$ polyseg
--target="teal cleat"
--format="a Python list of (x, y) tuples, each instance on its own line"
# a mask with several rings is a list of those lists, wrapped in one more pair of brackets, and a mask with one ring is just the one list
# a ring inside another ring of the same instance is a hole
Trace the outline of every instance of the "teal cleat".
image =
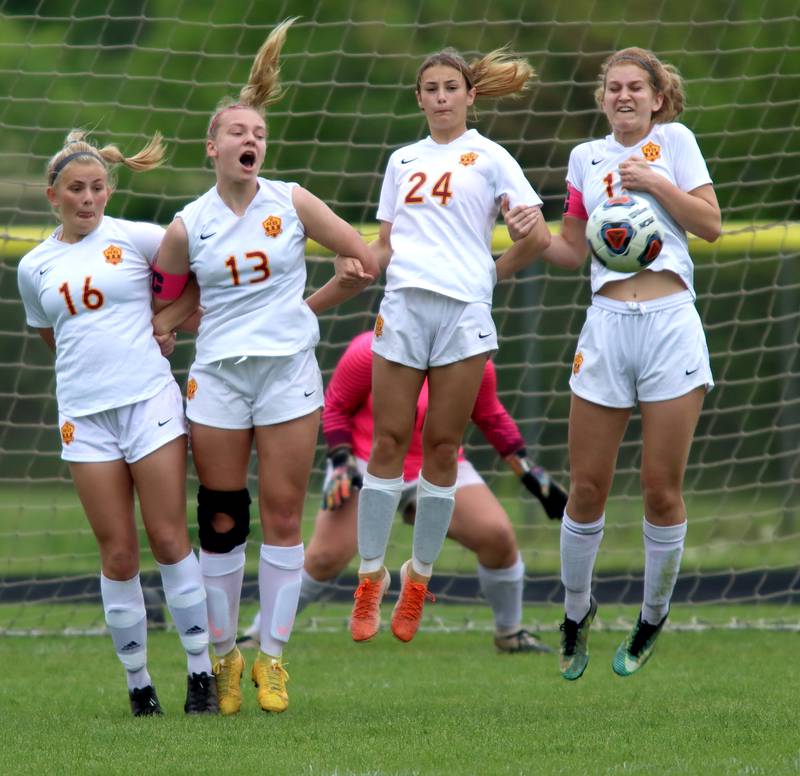
[(588, 645), (588, 638), (589, 630), (597, 611), (597, 603), (593, 595), (590, 600), (590, 609), (583, 619), (578, 623), (565, 617), (564, 621), (561, 625), (560, 669), (562, 677), (571, 681), (579, 679), (587, 667), (589, 658)]
[(669, 614), (664, 616), (658, 624), (654, 625), (642, 620), (641, 611), (636, 622), (628, 636), (618, 648), (612, 662), (613, 671), (618, 675), (623, 677), (631, 675), (637, 671), (645, 664), (652, 654), (656, 641)]

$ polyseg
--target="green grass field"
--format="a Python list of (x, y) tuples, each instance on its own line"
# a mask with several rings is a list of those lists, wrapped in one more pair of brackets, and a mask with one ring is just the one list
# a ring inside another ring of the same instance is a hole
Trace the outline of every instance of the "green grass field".
[[(465, 607), (458, 617), (476, 623), (476, 629), (456, 633), (422, 631), (410, 645), (400, 644), (385, 630), (371, 643), (354, 645), (343, 627), (313, 632), (301, 622), (287, 650), (291, 706), (285, 715), (267, 716), (257, 708), (253, 686), (246, 681), (243, 711), (234, 718), (186, 718), (183, 714), (184, 664), (175, 633), (151, 632), (148, 661), (167, 716), (135, 720), (129, 716), (123, 676), (107, 636), (57, 638), (7, 637), (2, 640), (4, 679), (0, 686), (4, 744), (3, 772), (18, 774), (65, 773), (116, 774), (144, 772), (150, 774), (256, 773), (325, 775), (370, 774), (800, 774), (800, 749), (795, 710), (800, 684), (794, 669), (800, 649), (799, 633), (749, 630), (665, 630), (654, 657), (641, 674), (622, 680), (611, 673), (610, 659), (622, 633), (607, 627), (635, 612), (601, 608), (598, 630), (591, 635), (591, 662), (583, 679), (571, 684), (559, 678), (555, 655), (498, 655), (493, 652), (485, 607)], [(547, 624), (558, 617), (553, 608), (526, 613)], [(690, 606), (674, 613), (674, 624), (686, 625), (692, 614)], [(548, 629), (542, 637), (555, 646), (558, 634)]]

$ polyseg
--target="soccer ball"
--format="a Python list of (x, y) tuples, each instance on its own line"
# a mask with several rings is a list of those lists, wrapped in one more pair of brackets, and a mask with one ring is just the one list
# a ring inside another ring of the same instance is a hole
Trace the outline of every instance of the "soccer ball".
[(610, 270), (627, 273), (640, 271), (657, 259), (662, 247), (662, 229), (657, 216), (646, 199), (629, 194), (606, 200), (595, 208), (588, 219), (586, 231), (588, 245), (594, 258)]

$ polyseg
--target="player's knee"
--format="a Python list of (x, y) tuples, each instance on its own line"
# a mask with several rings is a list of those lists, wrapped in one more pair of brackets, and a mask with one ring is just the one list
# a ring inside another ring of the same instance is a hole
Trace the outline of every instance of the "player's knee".
[(493, 527), (483, 540), (477, 554), (481, 564), (487, 568), (507, 568), (515, 563), (519, 554), (515, 536), (511, 523), (504, 523)]
[(407, 435), (389, 430), (384, 430), (376, 432), (371, 453), (371, 458), (382, 464), (390, 464), (398, 460), (402, 460), (409, 443), (409, 439)]
[(645, 514), (651, 522), (657, 523), (664, 519), (671, 520), (684, 513), (684, 504), (680, 488), (657, 483), (642, 481), (642, 489)]
[(607, 496), (607, 490), (596, 480), (592, 478), (579, 476), (571, 480), (570, 487), (570, 500), (577, 505), (580, 512), (588, 512), (600, 514), (604, 507)]
[(103, 574), (110, 579), (124, 580), (133, 578), (139, 571), (139, 555), (137, 550), (123, 545), (117, 546), (108, 546), (101, 548), (101, 561)]
[(306, 551), (304, 566), (308, 574), (317, 581), (326, 581), (336, 578), (352, 558), (352, 554), (344, 553), (336, 548), (326, 547), (309, 547)]
[(173, 530), (161, 530), (149, 531), (149, 540), (154, 557), (159, 563), (170, 565), (178, 563), (186, 557), (191, 549), (188, 537), (183, 526), (181, 531), (177, 532)]
[(445, 440), (437, 441), (425, 445), (424, 456), (426, 464), (426, 469), (434, 468), (438, 471), (448, 471), (457, 466), (458, 458), (458, 453), (460, 445), (456, 442)]
[(220, 554), (229, 552), (246, 541), (250, 528), (250, 497), (246, 488), (234, 491), (220, 491), (208, 489), (201, 485), (197, 495), (199, 536), (201, 549)]

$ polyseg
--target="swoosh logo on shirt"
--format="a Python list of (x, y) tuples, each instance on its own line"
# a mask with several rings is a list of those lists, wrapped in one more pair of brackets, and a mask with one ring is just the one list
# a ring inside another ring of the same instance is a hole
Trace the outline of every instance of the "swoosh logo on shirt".
[(592, 165), (596, 165), (602, 162), (604, 160), (602, 159), (597, 159), (599, 160), (592, 159), (591, 162)]
[(49, 266), (40, 270), (39, 275), (40, 273), (40, 276), (44, 275), (48, 272), (53, 268), (53, 266)]
[(200, 236), (200, 240), (205, 240), (215, 235), (217, 233), (215, 232), (211, 232), (213, 233), (202, 234), (201, 232)]
[(401, 159), (401, 164), (403, 164), (404, 165), (416, 160), (418, 158), (416, 157), (412, 157), (414, 158), (406, 159)]

